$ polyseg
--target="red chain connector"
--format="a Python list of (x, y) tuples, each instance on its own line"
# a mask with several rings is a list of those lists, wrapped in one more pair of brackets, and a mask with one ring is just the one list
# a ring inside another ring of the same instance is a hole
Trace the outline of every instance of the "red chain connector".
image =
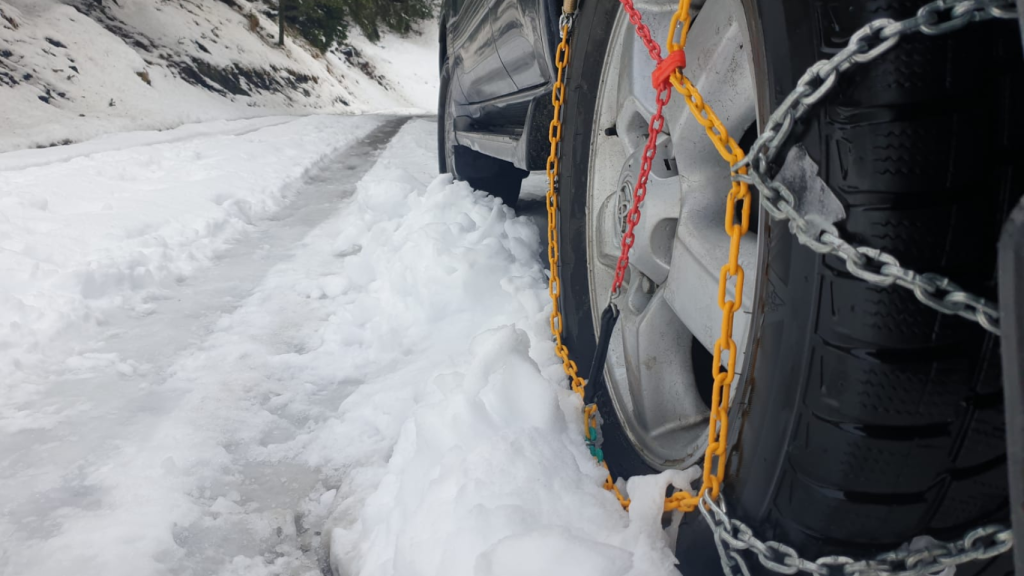
[(671, 88), (671, 78), (674, 73), (686, 67), (686, 58), (684, 50), (679, 50), (674, 52), (670, 52), (666, 58), (658, 63), (652, 74), (652, 84), (655, 90), (666, 90)]

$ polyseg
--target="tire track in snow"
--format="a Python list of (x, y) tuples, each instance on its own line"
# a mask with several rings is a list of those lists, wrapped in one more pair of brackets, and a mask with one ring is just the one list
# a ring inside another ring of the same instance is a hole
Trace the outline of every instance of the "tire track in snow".
[(188, 124), (165, 130), (146, 130), (102, 136), (90, 140), (42, 149), (17, 150), (0, 154), (0, 171), (18, 170), (67, 162), (80, 158), (132, 148), (136, 148), (183, 142), (191, 140), (229, 136), (242, 136), (272, 127), (297, 121), (305, 116), (278, 116)]
[[(147, 457), (133, 452), (159, 431), (163, 420), (175, 412), (180, 402), (180, 390), (164, 386), (175, 359), (215, 329), (215, 320), (237, 307), (273, 266), (291, 257), (302, 238), (336, 211), (355, 192), (355, 187), (408, 118), (387, 118), (364, 138), (336, 153), (309, 173), (292, 203), (256, 227), (255, 231), (222, 255), (211, 269), (176, 287), (167, 299), (157, 304), (153, 313), (140, 318), (123, 311), (111, 316), (108, 330), (96, 345), (84, 345), (79, 354), (89, 365), (55, 367), (45, 393), (34, 405), (21, 407), (43, 418), (59, 415), (52, 427), (4, 435), (0, 441), (0, 549), (0, 574), (21, 574), (110, 573), (154, 574), (150, 552), (172, 545), (187, 546), (191, 537), (177, 530), (173, 541), (153, 540), (144, 523), (159, 523), (163, 517), (144, 518), (150, 486), (140, 485), (134, 493), (114, 492), (105, 487), (120, 473), (115, 463)], [(230, 555), (231, 548), (218, 549), (216, 541), (199, 542), (207, 554)], [(177, 465), (172, 461), (162, 462), (163, 473), (172, 478)], [(189, 507), (188, 499), (159, 505)], [(160, 558), (169, 570), (175, 557)]]

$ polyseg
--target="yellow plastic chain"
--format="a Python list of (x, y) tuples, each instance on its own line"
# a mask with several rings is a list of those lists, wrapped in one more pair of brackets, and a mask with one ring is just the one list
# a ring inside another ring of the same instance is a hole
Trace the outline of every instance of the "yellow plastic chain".
[[(583, 400), (586, 383), (578, 374), (578, 366), (569, 357), (569, 352), (562, 340), (563, 321), (559, 306), (560, 282), (558, 262), (559, 258), (557, 227), (558, 195), (556, 189), (557, 178), (559, 173), (559, 147), (562, 134), (561, 111), (565, 94), (564, 76), (569, 57), (569, 48), (568, 41), (570, 26), (570, 21), (563, 19), (561, 30), (561, 40), (556, 50), (555, 59), (557, 70), (557, 78), (552, 90), (553, 117), (549, 126), (550, 151), (546, 167), (549, 187), (546, 196), (548, 230), (549, 290), (552, 306), (550, 318), (550, 327), (556, 343), (555, 352), (562, 361), (564, 371), (570, 380), (571, 389)], [(596, 406), (590, 405), (584, 409), (584, 430), (596, 429)], [(603, 487), (613, 492), (623, 507), (628, 508), (629, 502), (618, 489), (609, 473)], [(569, 16), (574, 12), (575, 0), (566, 0), (563, 12)], [(602, 460), (601, 464), (607, 469), (607, 464)]]
[[(728, 434), (728, 415), (731, 385), (735, 375), (737, 346), (732, 336), (733, 320), (742, 303), (744, 271), (739, 262), (740, 241), (749, 229), (751, 203), (748, 184), (733, 181), (726, 199), (725, 230), (730, 237), (729, 261), (720, 270), (718, 297), (718, 305), (722, 311), (721, 334), (714, 347), (713, 371), (714, 383), (710, 410), (708, 444), (704, 457), (702, 486), (695, 496), (682, 490), (666, 499), (665, 510), (677, 509), (686, 512), (694, 510), (705, 492), (710, 490), (713, 501), (719, 496), (725, 472)], [(744, 153), (714, 112), (704, 101), (696, 87), (678, 70), (671, 75), (671, 83), (684, 98), (692, 115), (702, 126), (723, 159), (731, 166), (743, 159)], [(671, 22), (667, 46), (670, 54), (684, 49), (691, 21), (689, 14), (690, 0), (680, 0)], [(728, 299), (729, 278), (735, 278), (734, 299)], [(721, 369), (723, 351), (729, 351), (725, 370)], [(740, 219), (736, 221), (736, 203), (740, 203)], [(738, 173), (746, 173), (747, 169), (743, 166)]]
[[(693, 511), (704, 493), (710, 489), (712, 499), (718, 499), (724, 477), (727, 445), (729, 397), (731, 385), (734, 378), (737, 346), (732, 337), (733, 320), (742, 303), (744, 272), (739, 263), (740, 239), (749, 231), (750, 211), (750, 195), (748, 184), (734, 181), (728, 194), (725, 218), (725, 231), (730, 237), (729, 261), (722, 267), (719, 280), (718, 304), (722, 312), (721, 335), (715, 343), (713, 369), (714, 382), (709, 423), (708, 445), (704, 457), (702, 486), (696, 494), (680, 491), (665, 499), (665, 510)], [(559, 170), (559, 148), (562, 134), (561, 111), (565, 95), (565, 71), (569, 57), (568, 38), (571, 24), (564, 20), (561, 29), (561, 40), (556, 50), (557, 79), (552, 89), (553, 117), (549, 127), (550, 152), (547, 162), (548, 190), (546, 196), (548, 223), (549, 295), (552, 301), (550, 327), (556, 343), (555, 352), (562, 361), (564, 371), (570, 379), (572, 390), (583, 399), (586, 383), (578, 374), (578, 367), (570, 358), (562, 339), (563, 322), (559, 307), (560, 283), (558, 267), (559, 253), (557, 233), (558, 197), (556, 187)], [(696, 87), (677, 69), (671, 76), (671, 83), (684, 98), (694, 118), (701, 124), (724, 160), (732, 166), (744, 158), (744, 153), (714, 112), (704, 101)], [(667, 45), (670, 54), (684, 49), (691, 21), (689, 15), (690, 0), (681, 0), (672, 19)], [(589, 430), (597, 426), (596, 405), (587, 405), (584, 411), (584, 429)], [(622, 506), (628, 509), (630, 501), (622, 495), (609, 474), (603, 486), (614, 493)], [(735, 278), (734, 299), (728, 299), (729, 278)], [(725, 372), (721, 369), (722, 355), (727, 350), (728, 354)], [(740, 204), (740, 218), (736, 221), (736, 203)], [(738, 173), (747, 173), (744, 166)], [(571, 6), (565, 13), (572, 14)]]
[(550, 151), (546, 166), (549, 186), (546, 196), (546, 202), (548, 218), (548, 256), (550, 269), (549, 292), (553, 307), (550, 317), (550, 327), (556, 343), (555, 352), (562, 359), (564, 372), (569, 376), (572, 389), (582, 397), (585, 383), (578, 373), (577, 365), (569, 357), (567, 348), (562, 341), (562, 316), (559, 308), (560, 282), (558, 267), (559, 253), (557, 238), (557, 222), (558, 200), (556, 189), (556, 182), (559, 171), (559, 146), (562, 133), (561, 110), (565, 94), (564, 71), (568, 61), (569, 53), (568, 39), (569, 25), (564, 23), (561, 30), (561, 40), (556, 50), (555, 61), (558, 70), (557, 79), (552, 90), (553, 117), (549, 127)]

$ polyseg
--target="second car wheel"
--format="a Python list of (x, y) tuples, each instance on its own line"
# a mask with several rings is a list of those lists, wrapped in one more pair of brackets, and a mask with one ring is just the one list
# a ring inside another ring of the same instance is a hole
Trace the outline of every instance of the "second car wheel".
[[(798, 244), (785, 227), (760, 215), (752, 224), (739, 256), (746, 273), (743, 307), (733, 327), (738, 351), (725, 496), (736, 517), (750, 525), (759, 538), (780, 540), (810, 559), (831, 553), (862, 557), (897, 547), (919, 535), (955, 540), (968, 527), (1006, 517), (1007, 498), (998, 340), (973, 323), (928, 309), (904, 288), (873, 286), (849, 275), (839, 259), (823, 257)], [(995, 240), (1007, 210), (1022, 195), (1022, 182), (1011, 178), (1010, 162), (1022, 153), (1022, 117), (1011, 104), (1023, 94), (1019, 38), (1012, 22), (991, 22), (941, 38), (910, 37), (875, 62), (848, 73), (787, 144), (807, 152), (799, 166), (822, 179), (824, 192), (812, 199), (848, 239), (886, 250), (912, 269), (939, 272), (988, 297), (994, 297)], [(666, 133), (659, 143), (606, 367), (604, 387), (591, 391), (605, 421), (603, 447), (613, 476), (625, 477), (700, 464), (706, 444), (712, 348), (722, 316), (717, 304), (718, 271), (727, 259), (729, 239), (723, 228), (729, 169), (677, 95), (666, 111)], [(563, 313), (568, 347), (578, 366), (589, 366), (595, 348), (597, 319), (607, 297), (653, 107), (650, 60), (617, 2), (586, 2), (574, 23), (564, 116), (559, 225)], [(742, 146), (756, 136), (756, 128), (810, 64), (841, 49), (854, 31), (874, 19), (911, 17), (923, 2), (804, 0), (711, 0), (696, 8), (687, 44), (688, 75)], [(680, 529), (679, 552), (684, 571), (720, 570), (717, 555), (701, 516), (692, 514)], [(664, 38), (676, 2), (645, 2), (642, 11), (656, 38)], [(959, 568), (960, 573), (1004, 573), (1005, 556)], [(959, 95), (967, 88), (973, 96), (969, 105)]]
[(512, 164), (480, 153), (457, 144), (456, 129), (457, 119), (452, 91), (453, 87), (449, 62), (445, 61), (441, 70), (438, 112), (438, 156), (440, 173), (451, 173), (456, 180), (463, 180), (470, 184), (473, 188), (487, 192), (499, 198), (508, 206), (514, 208), (518, 200), (523, 180), (529, 173), (516, 167)]

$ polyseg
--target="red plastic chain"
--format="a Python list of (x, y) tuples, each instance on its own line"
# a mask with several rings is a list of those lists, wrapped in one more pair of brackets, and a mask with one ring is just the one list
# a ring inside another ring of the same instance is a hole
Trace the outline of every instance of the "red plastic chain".
[(656, 63), (660, 63), (662, 60), (660, 45), (652, 38), (649, 28), (642, 21), (642, 17), (640, 13), (634, 6), (632, 0), (619, 0), (628, 16), (630, 21), (634, 25), (637, 34), (641, 39), (648, 51), (651, 57)]
[(611, 289), (613, 295), (618, 292), (624, 281), (629, 261), (629, 252), (635, 241), (634, 230), (641, 217), (640, 209), (646, 195), (648, 182), (657, 148), (657, 137), (664, 126), (663, 110), (670, 100), (672, 94), (670, 79), (672, 73), (679, 68), (685, 67), (685, 56), (682, 51), (673, 53), (669, 59), (663, 59), (661, 55), (661, 47), (652, 37), (649, 28), (642, 21), (641, 13), (634, 7), (632, 0), (620, 0), (623, 7), (641, 40), (657, 65), (652, 76), (652, 82), (657, 91), (656, 102), (656, 110), (650, 121), (647, 141), (643, 151), (641, 167), (634, 190), (632, 203), (626, 217), (627, 225), (621, 244), (621, 251), (617, 262), (615, 276)]

